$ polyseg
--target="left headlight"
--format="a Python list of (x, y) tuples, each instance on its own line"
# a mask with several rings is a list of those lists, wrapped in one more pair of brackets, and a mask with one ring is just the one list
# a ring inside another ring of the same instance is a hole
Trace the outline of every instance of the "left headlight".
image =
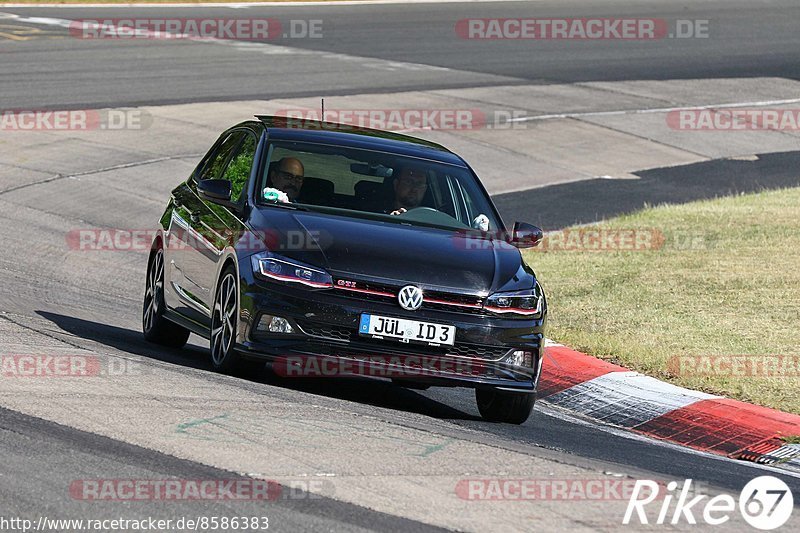
[(324, 270), (269, 252), (252, 255), (251, 259), (254, 274), (258, 277), (272, 281), (284, 283), (295, 283), (315, 288), (333, 288), (332, 276)]
[(521, 291), (496, 293), (489, 296), (484, 303), (484, 310), (494, 314), (507, 317), (534, 318), (540, 318), (543, 312), (543, 300), (540, 288), (537, 283), (533, 288)]

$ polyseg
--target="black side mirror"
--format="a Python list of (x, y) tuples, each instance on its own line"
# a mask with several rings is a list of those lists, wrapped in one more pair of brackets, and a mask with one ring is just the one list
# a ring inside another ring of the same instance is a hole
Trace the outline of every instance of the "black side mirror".
[(511, 242), (512, 245), (518, 248), (528, 248), (537, 246), (541, 241), (543, 237), (543, 231), (539, 227), (523, 222), (515, 222)]
[(198, 194), (202, 199), (234, 209), (237, 209), (237, 205), (231, 201), (231, 182), (227, 180), (217, 179), (205, 179), (197, 181), (197, 186)]

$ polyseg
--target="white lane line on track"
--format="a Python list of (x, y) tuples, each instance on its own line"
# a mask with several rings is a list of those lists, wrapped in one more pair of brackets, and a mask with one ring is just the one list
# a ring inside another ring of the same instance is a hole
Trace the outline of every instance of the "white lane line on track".
[[(424, 64), (395, 61), (346, 54), (304, 49), (266, 43), (210, 38), (188, 37), (181, 39), (179, 35), (161, 31), (159, 35), (170, 35), (175, 37), (169, 41), (187, 41), (197, 43), (229, 46), (241, 51), (253, 51), (268, 55), (298, 55), (313, 56), (329, 60), (335, 60), (355, 63), (364, 68), (387, 71), (427, 71), (450, 72), (450, 68)], [(0, 13), (0, 19), (10, 20), (32, 24), (69, 28), (76, 21), (69, 19), (46, 17), (26, 17), (11, 13)], [(136, 35), (145, 39), (155, 33), (148, 30), (133, 30)], [(136, 39), (130, 38), (121, 40), (129, 41)]]
[(49, 8), (128, 8), (132, 7), (141, 8), (201, 8), (206, 7), (217, 8), (246, 9), (252, 7), (305, 7), (377, 5), (416, 4), (447, 4), (462, 3), (466, 4), (483, 3), (514, 2), (530, 2), (538, 0), (337, 0), (329, 2), (321, 1), (267, 2), (207, 3), (161, 3), (157, 4), (149, 3), (138, 3), (110, 4), (106, 3), (64, 4), (41, 3), (40, 4), (0, 3), (0, 8), (38, 8), (42, 7)]
[(56, 26), (69, 28), (71, 20), (45, 17), (24, 17), (10, 13), (0, 13), (0, 19), (12, 19), (19, 22), (25, 22), (33, 24)]
[(69, 174), (57, 174), (41, 180), (16, 186), (4, 190), (0, 190), (1, 195), (34, 186), (46, 184), (57, 180), (68, 179), (80, 179), (80, 177), (116, 170), (124, 169), (147, 165), (166, 161), (175, 160), (196, 158), (202, 156), (202, 153), (194, 153), (190, 154), (186, 154), (160, 157), (151, 159), (119, 164), (101, 168), (88, 170)]
[(522, 122), (571, 118), (577, 118), (645, 114), (650, 114), (667, 113), (675, 111), (707, 110), (773, 106), (800, 103), (800, 98), (794, 98), (792, 99), (768, 100), (748, 102), (740, 102), (720, 104), (712, 104), (696, 106), (687, 106), (656, 108), (649, 108), (629, 110), (621, 110), (554, 114), (526, 116), (509, 119), (509, 122)]

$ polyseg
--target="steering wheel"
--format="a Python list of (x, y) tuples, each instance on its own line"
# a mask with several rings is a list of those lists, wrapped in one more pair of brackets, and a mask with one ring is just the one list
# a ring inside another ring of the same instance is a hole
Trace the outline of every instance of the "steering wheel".
[(442, 212), (434, 208), (423, 206), (419, 206), (407, 210), (403, 213), (401, 213), (397, 216), (403, 216), (408, 214), (412, 212), (416, 212), (417, 214), (421, 214), (427, 212), (431, 212), (440, 213)]
[(450, 227), (455, 223), (459, 226), (470, 227), (462, 223), (450, 215), (434, 208), (423, 206), (418, 206), (396, 216), (409, 220), (431, 224), (435, 224)]

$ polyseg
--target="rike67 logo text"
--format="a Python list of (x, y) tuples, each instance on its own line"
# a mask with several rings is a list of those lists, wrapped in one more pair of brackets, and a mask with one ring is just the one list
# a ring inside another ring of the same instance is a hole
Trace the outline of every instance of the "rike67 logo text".
[[(684, 521), (689, 524), (697, 524), (700, 518), (704, 524), (716, 526), (728, 522), (738, 509), (745, 521), (751, 526), (760, 530), (773, 530), (785, 524), (790, 518), (793, 508), (793, 498), (790, 488), (781, 480), (772, 476), (760, 476), (748, 482), (742, 490), (737, 501), (733, 496), (726, 494), (714, 496), (692, 494), (692, 480), (688, 479), (681, 485), (674, 480), (666, 485), (666, 494), (660, 494), (658, 482), (648, 480), (637, 480), (623, 519), (623, 524), (630, 524), (634, 513), (640, 524), (678, 524)], [(657, 504), (649, 509), (645, 509), (657, 499)], [(656, 509), (657, 515), (652, 514)]]

